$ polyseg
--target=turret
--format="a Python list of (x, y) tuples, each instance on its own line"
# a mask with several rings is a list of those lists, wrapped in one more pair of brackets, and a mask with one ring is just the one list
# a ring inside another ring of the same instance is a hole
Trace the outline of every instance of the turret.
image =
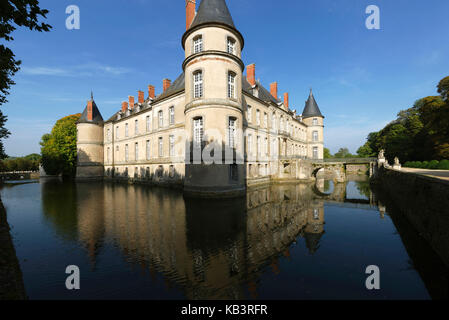
[(77, 123), (77, 173), (76, 177), (81, 180), (102, 179), (104, 175), (104, 149), (103, 151), (104, 136), (103, 127), (104, 123), (100, 112), (92, 96), (80, 118)]
[[(202, 190), (208, 192), (223, 192), (241, 190), (245, 190), (245, 175), (243, 161), (238, 161), (243, 158), (243, 147), (242, 74), (244, 67), (241, 57), (244, 41), (242, 36), (235, 26), (225, 0), (202, 0), (197, 13), (190, 24), (189, 20), (192, 16), (192, 1), (187, 1), (186, 12), (186, 25), (189, 26), (182, 39), (182, 44), (185, 50), (185, 59), (183, 65), (185, 75), (186, 119), (186, 129), (188, 136), (186, 149), (187, 157), (187, 162), (196, 160), (194, 164), (186, 164), (186, 173), (185, 188), (187, 193), (191, 190)], [(212, 152), (215, 164), (205, 164), (201, 155), (203, 148), (215, 148)], [(226, 157), (225, 152), (226, 147), (233, 150)]]
[(311, 88), (308, 100), (306, 102), (302, 115), (303, 122), (308, 126), (307, 132), (308, 150), (307, 154), (308, 158), (313, 159), (324, 159), (324, 117), (321, 112), (315, 99)]

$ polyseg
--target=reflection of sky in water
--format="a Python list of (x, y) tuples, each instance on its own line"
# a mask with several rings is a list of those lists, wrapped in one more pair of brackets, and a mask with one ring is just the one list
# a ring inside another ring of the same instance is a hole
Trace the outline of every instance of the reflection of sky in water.
[(354, 181), (348, 181), (346, 189), (346, 198), (349, 199), (360, 199), (369, 200), (369, 196), (364, 194), (363, 193), (364, 188), (365, 190), (369, 191), (369, 182), (367, 181), (358, 182)]

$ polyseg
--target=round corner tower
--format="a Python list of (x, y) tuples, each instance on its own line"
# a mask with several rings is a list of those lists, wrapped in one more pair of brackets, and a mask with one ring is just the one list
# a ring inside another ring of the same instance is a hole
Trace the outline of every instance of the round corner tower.
[(302, 114), (303, 122), (308, 126), (307, 131), (307, 140), (308, 144), (307, 157), (311, 159), (316, 159), (320, 160), (324, 159), (324, 117), (321, 112), (311, 90), (310, 89), (310, 94), (305, 106), (304, 110)]
[(77, 123), (77, 169), (76, 178), (79, 180), (87, 180), (102, 179), (104, 175), (104, 149), (103, 151), (104, 133), (103, 128), (104, 124), (103, 119), (93, 99), (93, 98), (87, 102), (87, 106)]
[[(243, 37), (234, 24), (225, 0), (202, 0), (195, 16), (195, 0), (186, 0), (187, 29), (182, 38), (182, 44), (185, 51), (185, 59), (183, 63), (183, 68), (185, 76), (185, 125), (187, 137), (186, 154), (186, 168), (185, 189), (186, 193), (234, 194), (245, 192), (246, 175), (244, 163), (243, 146), (242, 76), (244, 65), (241, 59), (241, 54), (244, 44)], [(205, 164), (204, 153), (213, 155), (214, 164)]]

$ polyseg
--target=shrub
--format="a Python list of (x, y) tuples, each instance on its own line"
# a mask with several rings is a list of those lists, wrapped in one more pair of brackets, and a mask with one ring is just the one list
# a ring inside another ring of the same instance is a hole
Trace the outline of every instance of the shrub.
[(438, 165), (439, 165), (439, 161), (435, 160), (431, 160), (433, 161), (430, 161), (427, 167), (429, 169), (437, 169)]
[(439, 163), (438, 168), (438, 169), (445, 170), (449, 170), (449, 160), (443, 160)]
[(408, 161), (403, 165), (404, 167), (413, 168), (413, 163), (409, 161)]

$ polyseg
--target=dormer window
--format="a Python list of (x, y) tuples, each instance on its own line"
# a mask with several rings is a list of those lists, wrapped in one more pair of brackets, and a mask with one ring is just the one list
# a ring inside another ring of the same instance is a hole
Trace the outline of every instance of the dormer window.
[(317, 118), (313, 118), (313, 124), (314, 126), (318, 125), (318, 119)]
[(203, 51), (203, 41), (202, 36), (198, 36), (193, 39), (193, 48), (194, 54), (199, 53)]
[(235, 42), (236, 44), (235, 40), (229, 37), (227, 39), (227, 52), (231, 54), (235, 54)]

